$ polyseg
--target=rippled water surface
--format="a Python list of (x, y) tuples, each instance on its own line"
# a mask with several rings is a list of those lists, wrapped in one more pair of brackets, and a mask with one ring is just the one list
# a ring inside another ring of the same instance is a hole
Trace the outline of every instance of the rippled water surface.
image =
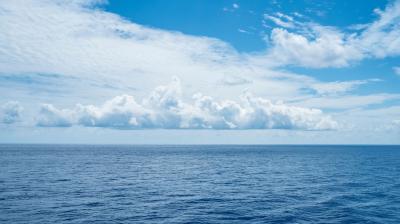
[(400, 146), (126, 146), (52, 145), (0, 145), (0, 223), (400, 223)]

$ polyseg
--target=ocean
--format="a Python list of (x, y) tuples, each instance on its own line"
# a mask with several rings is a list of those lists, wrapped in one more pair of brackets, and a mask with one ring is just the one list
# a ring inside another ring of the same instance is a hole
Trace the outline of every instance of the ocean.
[(209, 145), (200, 146), (128, 145), (0, 145), (0, 223), (160, 223), (400, 223), (400, 146), (329, 146)]

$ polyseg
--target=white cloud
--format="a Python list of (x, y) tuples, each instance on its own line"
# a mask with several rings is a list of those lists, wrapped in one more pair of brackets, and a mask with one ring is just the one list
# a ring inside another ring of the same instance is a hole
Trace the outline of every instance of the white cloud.
[(169, 129), (289, 129), (312, 130), (327, 130), (336, 129), (338, 125), (334, 120), (317, 109), (290, 106), (280, 103), (274, 103), (268, 100), (247, 94), (243, 95), (240, 102), (228, 100), (216, 101), (211, 97), (196, 93), (193, 97), (193, 103), (187, 103), (182, 100), (180, 82), (176, 77), (170, 85), (157, 87), (151, 94), (140, 103), (135, 100), (133, 96), (127, 95), (118, 96), (108, 101), (99, 107), (91, 105), (78, 105), (72, 109), (58, 109), (51, 105), (43, 105), (37, 120), (38, 126), (66, 126), (77, 125), (126, 129), (146, 129), (150, 128)]
[(361, 59), (363, 55), (356, 47), (351, 44), (352, 37), (347, 37), (342, 33), (330, 27), (314, 26), (313, 25), (312, 30), (313, 40), (304, 35), (290, 32), (284, 29), (278, 28), (273, 28), (270, 38), (273, 45), (268, 54), (268, 58), (274, 58), (278, 64), (293, 64), (308, 67), (313, 67), (317, 68), (324, 67), (339, 67), (348, 66), (350, 61), (353, 60)]
[(376, 10), (379, 19), (369, 24), (364, 24), (360, 32), (348, 33), (332, 27), (323, 26), (312, 23), (301, 23), (294, 21), (282, 21), (277, 17), (266, 16), (278, 25), (285, 28), (293, 28), (298, 25), (297, 31), (290, 32), (285, 29), (279, 28), (274, 28), (271, 33), (269, 40), (272, 45), (267, 56), (268, 60), (278, 59), (277, 63), (281, 65), (293, 64), (306, 67), (320, 68), (323, 67), (343, 67), (348, 66), (352, 63), (367, 58), (382, 58), (400, 55), (400, 0), (388, 5), (384, 11)]
[(392, 132), (399, 133), (400, 135), (400, 120), (398, 119), (397, 119), (386, 123), (384, 123), (381, 125), (376, 127), (374, 131), (379, 131)]
[[(228, 72), (233, 67), (240, 67), (242, 63), (236, 64), (241, 57), (227, 43), (211, 38), (190, 36), (179, 33), (147, 28), (124, 20), (116, 15), (98, 10), (87, 9), (75, 4), (70, 4), (65, 1), (52, 1), (16, 0), (16, 1), (0, 1), (0, 54), (0, 72), (10, 74), (33, 73), (58, 74), (82, 78), (100, 80), (106, 83), (114, 83), (123, 80), (129, 83), (141, 83), (142, 87), (154, 85), (157, 80), (168, 79), (178, 71), (187, 81), (193, 77), (200, 78), (203, 74)], [(218, 77), (217, 73), (214, 77)]]
[(385, 108), (353, 109), (337, 113), (332, 116), (341, 121), (341, 123), (346, 124), (350, 126), (350, 130), (354, 131), (353, 136), (356, 133), (365, 133), (373, 138), (377, 137), (382, 138), (389, 136), (394, 140), (399, 138), (398, 134), (391, 135), (386, 132), (400, 131), (400, 126), (398, 126), (398, 121), (400, 117), (400, 106), (390, 106)]
[(343, 94), (348, 92), (358, 87), (358, 86), (366, 84), (370, 82), (373, 82), (382, 81), (378, 79), (369, 79), (367, 80), (356, 80), (346, 81), (338, 82), (340, 81), (332, 82), (317, 82), (313, 84), (310, 85), (312, 89), (314, 89), (318, 95), (334, 95)]
[(240, 8), (240, 5), (236, 3), (234, 3), (230, 6), (232, 7), (225, 7), (224, 6), (223, 11), (228, 12), (234, 12)]
[(396, 56), (400, 54), (400, 1), (396, 0), (388, 5), (383, 11), (379, 10), (374, 10), (380, 18), (372, 23), (368, 27), (364, 32), (362, 32), (359, 38), (360, 46), (365, 52), (366, 56), (381, 58), (391, 56)]
[(40, 113), (40, 118), (37, 123), (38, 126), (42, 126), (45, 127), (49, 126), (66, 127), (72, 126), (72, 122), (74, 118), (74, 114), (73, 111), (66, 109), (61, 109), (61, 110), (54, 107), (53, 105), (49, 104), (44, 104), (41, 106)]
[(240, 28), (239, 27), (238, 32), (247, 34), (251, 34), (252, 33), (248, 31)]
[(285, 15), (281, 13), (277, 13), (276, 16), (273, 16), (268, 14), (264, 14), (264, 19), (269, 20), (270, 20), (277, 25), (286, 28), (295, 28), (295, 24), (293, 18), (289, 16)]
[(231, 86), (239, 85), (243, 85), (252, 83), (251, 81), (241, 77), (237, 76), (226, 76), (221, 80), (221, 84)]
[(296, 12), (294, 12), (293, 15), (299, 18), (303, 18), (305, 16), (303, 14)]
[(1, 107), (2, 117), (2, 122), (6, 124), (11, 124), (17, 122), (21, 120), (21, 114), (23, 110), (23, 107), (16, 101), (10, 101), (6, 103)]
[(308, 107), (312, 107), (326, 109), (342, 109), (363, 108), (372, 105), (378, 105), (391, 100), (400, 100), (400, 94), (391, 94), (383, 93), (381, 94), (359, 95), (351, 95), (337, 96), (333, 95), (331, 96), (311, 97), (307, 99), (303, 99), (296, 102), (292, 105), (296, 105)]

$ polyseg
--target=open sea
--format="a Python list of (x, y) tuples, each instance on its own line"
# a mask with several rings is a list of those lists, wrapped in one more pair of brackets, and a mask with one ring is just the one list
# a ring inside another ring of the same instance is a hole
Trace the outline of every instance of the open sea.
[(400, 223), (400, 146), (264, 146), (236, 145), (175, 146), (67, 145), (0, 145), (0, 223), (53, 223), (236, 223)]

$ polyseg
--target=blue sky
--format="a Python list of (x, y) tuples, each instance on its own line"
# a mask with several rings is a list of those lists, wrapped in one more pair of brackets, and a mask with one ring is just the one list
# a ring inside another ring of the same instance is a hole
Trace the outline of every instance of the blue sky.
[(248, 144), (400, 144), (400, 1), (253, 1), (180, 1), (64, 0), (1, 1), (0, 9), (0, 143), (72, 143), (175, 144), (225, 143)]

